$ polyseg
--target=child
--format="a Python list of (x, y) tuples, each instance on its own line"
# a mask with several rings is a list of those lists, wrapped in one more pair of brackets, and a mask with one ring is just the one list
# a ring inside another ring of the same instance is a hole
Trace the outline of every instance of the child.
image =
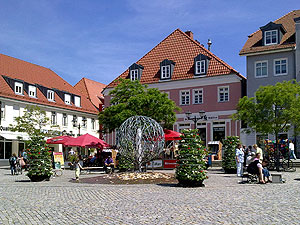
[(80, 163), (79, 164), (79, 159), (76, 159), (75, 163), (74, 161), (75, 175), (76, 181), (79, 181), (80, 170), (83, 169)]

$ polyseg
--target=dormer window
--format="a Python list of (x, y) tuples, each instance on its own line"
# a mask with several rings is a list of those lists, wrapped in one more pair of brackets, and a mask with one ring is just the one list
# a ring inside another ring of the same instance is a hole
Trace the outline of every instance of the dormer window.
[(28, 89), (28, 93), (29, 97), (36, 98), (36, 87), (35, 86), (29, 85)]
[(81, 107), (81, 98), (78, 96), (74, 96), (74, 102), (75, 106), (80, 107)]
[(270, 45), (279, 43), (278, 42), (278, 30), (272, 30), (270, 31), (265, 31), (265, 45)]
[(130, 73), (130, 78), (132, 81), (139, 80), (138, 71), (138, 69), (133, 69), (135, 70), (131, 70)]
[(173, 70), (174, 72), (175, 62), (171, 60), (166, 59), (164, 60), (160, 63), (160, 68), (161, 74), (160, 79), (163, 80), (170, 80), (172, 78)]
[(50, 101), (54, 101), (54, 95), (55, 97), (54, 92), (55, 91), (50, 90), (47, 90), (47, 99)]
[(132, 64), (129, 68), (129, 77), (131, 81), (140, 80), (142, 75), (142, 72), (144, 68), (143, 66), (136, 63)]
[(204, 60), (200, 60), (202, 61), (196, 61), (196, 66), (195, 64), (196, 68), (195, 66), (196, 72), (196, 74), (205, 74), (205, 63), (206, 61)]
[(208, 56), (201, 54), (197, 55), (194, 59), (194, 64), (195, 68), (194, 66), (195, 76), (203, 75), (202, 76), (207, 74), (208, 67), (209, 61), (210, 58)]
[(65, 104), (71, 105), (71, 95), (69, 94), (64, 94), (64, 100)]
[(170, 66), (169, 65), (167, 66), (162, 66), (161, 69), (161, 78), (164, 79), (169, 79), (171, 77), (170, 74)]
[(15, 94), (22, 95), (23, 95), (23, 83), (17, 82), (15, 82)]

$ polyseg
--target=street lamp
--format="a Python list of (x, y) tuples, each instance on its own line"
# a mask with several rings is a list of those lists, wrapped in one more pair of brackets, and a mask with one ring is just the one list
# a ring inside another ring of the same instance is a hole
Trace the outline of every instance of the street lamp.
[(185, 112), (186, 116), (188, 120), (192, 120), (194, 123), (195, 124), (194, 127), (196, 130), (196, 125), (198, 120), (202, 119), (207, 120), (207, 117), (205, 116), (205, 112), (204, 110), (200, 110), (199, 112), (199, 116), (198, 118), (197, 116), (191, 117), (192, 113), (189, 111)]

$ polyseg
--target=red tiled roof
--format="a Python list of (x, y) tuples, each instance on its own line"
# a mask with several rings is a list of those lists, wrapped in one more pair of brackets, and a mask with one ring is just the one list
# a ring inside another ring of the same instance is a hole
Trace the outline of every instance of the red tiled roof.
[(74, 87), (78, 90), (83, 94), (88, 97), (97, 109), (98, 109), (100, 104), (102, 105), (103, 103), (103, 98), (102, 91), (106, 86), (105, 84), (95, 81), (86, 78), (82, 78)]
[[(207, 76), (212, 76), (225, 75), (234, 73), (244, 78), (243, 76), (239, 74), (236, 70), (216, 56), (204, 47), (198, 42), (194, 40), (179, 29), (177, 29), (167, 37), (156, 46), (139, 60), (136, 63), (144, 67), (141, 78), (140, 83), (155, 83), (159, 82), (160, 78), (159, 72), (160, 70), (160, 64), (164, 59), (173, 60), (176, 64), (172, 76), (171, 80), (179, 80), (190, 79), (194, 78), (194, 58), (201, 53), (211, 58), (207, 72)], [(119, 77), (113, 81), (107, 86), (108, 88), (116, 86), (118, 78), (125, 78), (128, 76), (129, 70), (124, 71)]]
[(282, 24), (282, 25), (286, 31), (286, 32), (283, 36), (280, 43), (279, 44), (264, 46), (256, 46), (257, 44), (258, 43), (262, 41), (262, 31), (260, 30), (257, 31), (248, 36), (248, 39), (239, 54), (241, 55), (249, 53), (261, 52), (266, 51), (278, 49), (282, 49), (294, 47), (296, 46), (295, 41), (295, 40), (291, 41), (291, 37), (295, 34), (295, 25), (294, 18), (300, 17), (300, 10), (294, 10), (274, 21), (275, 24)]
[[(89, 113), (96, 114), (98, 113), (94, 106), (85, 95), (84, 95), (50, 69), (15, 58), (1, 54), (0, 55), (0, 96), (23, 101), (39, 104), (57, 107), (62, 108)], [(80, 96), (81, 96), (81, 107), (77, 107), (72, 105), (66, 105), (62, 99), (55, 93), (55, 102), (51, 102), (47, 100), (47, 99), (37, 87), (37, 98), (30, 98), (25, 91), (23, 96), (14, 94), (14, 92), (1, 75), (6, 76), (10, 78), (22, 80), (30, 84), (38, 84), (51, 89), (56, 89), (74, 94)]]

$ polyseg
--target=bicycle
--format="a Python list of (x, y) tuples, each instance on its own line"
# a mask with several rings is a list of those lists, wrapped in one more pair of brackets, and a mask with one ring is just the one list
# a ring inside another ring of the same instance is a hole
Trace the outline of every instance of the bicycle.
[(53, 178), (62, 176), (63, 172), (62, 169), (53, 169), (52, 172), (52, 176), (51, 177)]

